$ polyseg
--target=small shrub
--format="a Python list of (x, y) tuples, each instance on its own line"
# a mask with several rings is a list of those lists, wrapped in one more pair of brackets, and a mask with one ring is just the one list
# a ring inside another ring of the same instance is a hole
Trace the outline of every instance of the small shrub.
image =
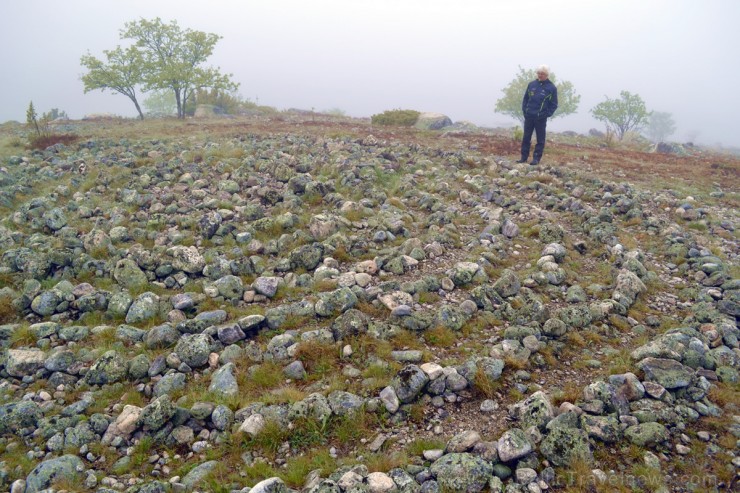
[(373, 125), (394, 126), (404, 126), (409, 127), (415, 125), (419, 117), (420, 112), (413, 110), (405, 110), (397, 109), (395, 110), (388, 110), (382, 113), (373, 115), (371, 117), (371, 122)]
[(314, 375), (320, 378), (326, 374), (338, 371), (339, 355), (336, 346), (313, 341), (306, 341), (300, 343), (296, 352), (296, 358), (304, 363), (307, 372), (313, 377)]
[(419, 303), (424, 304), (433, 304), (438, 302), (442, 299), (437, 293), (429, 292), (420, 292), (419, 295)]
[(14, 348), (18, 347), (29, 346), (35, 345), (37, 339), (33, 332), (30, 329), (28, 325), (24, 324), (17, 328), (12, 334), (10, 338), (10, 346)]
[(449, 348), (454, 344), (457, 338), (452, 330), (439, 326), (425, 332), (423, 336), (426, 342), (430, 345), (442, 348)]
[(512, 128), (512, 140), (515, 142), (521, 142), (523, 138), (524, 132), (522, 127), (520, 126), (516, 126)]
[(288, 440), (291, 431), (277, 421), (271, 420), (267, 420), (263, 429), (257, 434), (253, 436), (244, 436), (244, 445), (246, 449), (251, 449), (255, 448), (259, 450), (268, 457), (274, 458), (284, 441)]
[(574, 403), (580, 399), (582, 395), (582, 388), (577, 382), (566, 382), (561, 390), (552, 394), (552, 404), (557, 407), (564, 402)]
[(369, 436), (377, 430), (380, 426), (376, 415), (368, 413), (363, 410), (359, 410), (351, 414), (336, 418), (332, 423), (332, 439), (336, 441), (341, 446), (354, 446), (361, 438)]
[(488, 399), (494, 398), (501, 387), (501, 381), (492, 380), (488, 375), (486, 375), (482, 368), (478, 368), (474, 377), (473, 386), (475, 390), (479, 392)]
[(566, 338), (569, 345), (582, 348), (587, 346), (586, 339), (578, 332), (570, 331), (566, 334)]
[(294, 488), (299, 489), (304, 485), (306, 476), (313, 470), (319, 470), (321, 477), (325, 477), (337, 469), (338, 465), (336, 459), (332, 458), (327, 449), (312, 450), (305, 455), (289, 458), (285, 465), (285, 468), (280, 470), (279, 475), (288, 486)]
[(282, 369), (277, 365), (271, 362), (266, 362), (252, 368), (252, 372), (238, 372), (237, 377), (238, 384), (243, 394), (259, 397), (263, 395), (265, 391), (276, 387), (282, 382), (283, 378)]
[(409, 462), (409, 458), (406, 453), (400, 452), (387, 453), (383, 452), (377, 452), (379, 453), (370, 454), (365, 457), (365, 463), (369, 471), (373, 472), (378, 471), (389, 471), (392, 469), (406, 466)]
[(73, 144), (79, 140), (79, 137), (75, 135), (50, 133), (48, 134), (34, 136), (29, 138), (29, 149), (40, 149), (42, 150), (54, 145), (59, 144), (69, 145)]
[(431, 439), (423, 438), (417, 438), (408, 445), (407, 446), (407, 452), (412, 456), (422, 456), (423, 452), (427, 450), (443, 449), (446, 447), (446, 443), (444, 440), (432, 438)]
[(0, 296), (0, 324), (4, 324), (16, 321), (20, 318), (20, 315), (13, 305), (13, 301), (11, 297), (7, 296)]

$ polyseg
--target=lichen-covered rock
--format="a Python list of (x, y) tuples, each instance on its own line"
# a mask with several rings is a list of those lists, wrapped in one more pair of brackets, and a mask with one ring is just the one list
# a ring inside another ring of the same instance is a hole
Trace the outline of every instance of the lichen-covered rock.
[(206, 264), (204, 257), (203, 257), (196, 246), (176, 246), (171, 248), (166, 252), (174, 258), (172, 264), (175, 269), (184, 271), (189, 274), (197, 274), (202, 272)]
[(227, 275), (220, 278), (214, 282), (214, 286), (217, 288), (219, 295), (231, 300), (240, 300), (244, 292), (244, 287), (241, 278), (233, 275)]
[(315, 305), (315, 310), (317, 315), (327, 317), (342, 313), (348, 310), (357, 304), (358, 299), (354, 292), (348, 288), (344, 287), (337, 290), (332, 291), (328, 293), (321, 293), (318, 300)]
[(44, 213), (43, 218), (47, 227), (53, 231), (57, 231), (61, 229), (66, 226), (68, 222), (67, 218), (62, 209), (58, 208), (54, 208)]
[(324, 246), (320, 243), (312, 243), (314, 244), (301, 246), (290, 252), (289, 257), (290, 266), (292, 270), (303, 269), (310, 271), (316, 268), (324, 257)]
[(626, 307), (631, 306), (636, 300), (639, 294), (647, 291), (647, 288), (640, 278), (633, 272), (622, 268), (618, 275), (615, 288), (612, 297), (613, 299)]
[(181, 481), (187, 488), (192, 489), (201, 484), (218, 465), (218, 461), (213, 460), (200, 464), (191, 470), (183, 477)]
[(309, 222), (308, 228), (313, 238), (317, 241), (322, 241), (339, 231), (339, 224), (336, 217), (328, 214), (319, 214), (314, 216), (313, 216)]
[(581, 428), (587, 433), (589, 437), (595, 438), (606, 443), (613, 443), (618, 441), (622, 436), (622, 430), (619, 422), (615, 415), (607, 416), (595, 416), (583, 413), (580, 417), (580, 422)]
[(263, 295), (269, 298), (271, 298), (275, 296), (279, 287), (282, 283), (282, 279), (278, 277), (270, 276), (261, 276), (256, 279), (252, 284), (252, 288), (259, 294)]
[(423, 112), (419, 114), (414, 127), (424, 130), (439, 130), (452, 125), (452, 122), (450, 118), (444, 114), (431, 112)]
[(655, 382), (667, 389), (675, 389), (690, 386), (695, 376), (695, 371), (691, 368), (683, 365), (679, 362), (673, 359), (657, 358), (646, 358), (638, 363), (638, 367), (645, 373), (646, 380)]
[(125, 289), (134, 289), (146, 285), (148, 281), (145, 273), (140, 268), (137, 263), (130, 259), (122, 259), (117, 262), (113, 272), (114, 279)]
[(43, 412), (35, 402), (29, 401), (21, 401), (0, 405), (0, 435), (4, 435), (9, 433), (16, 434), (26, 434), (28, 433), (21, 433), (24, 429), (29, 433), (36, 429), (38, 423), (43, 417)]
[(111, 317), (117, 318), (126, 316), (130, 307), (133, 302), (133, 297), (126, 291), (122, 292), (114, 293), (110, 298), (108, 303), (107, 312)]
[(396, 393), (400, 402), (405, 404), (413, 402), (422, 392), (429, 381), (427, 374), (416, 365), (407, 365), (395, 376), (391, 384)]
[(287, 493), (290, 491), (283, 481), (283, 480), (277, 477), (272, 477), (259, 482), (250, 489), (250, 493)]
[(219, 341), (225, 345), (230, 345), (235, 343), (247, 337), (241, 328), (238, 323), (227, 323), (217, 327), (217, 337)]
[(503, 433), (499, 439), (497, 445), (498, 454), (501, 461), (507, 463), (525, 456), (533, 450), (532, 444), (525, 433), (520, 428), (513, 428)]
[(85, 381), (91, 385), (104, 385), (121, 381), (125, 379), (127, 375), (127, 363), (123, 356), (113, 349), (103, 354), (93, 365), (85, 375)]
[(31, 303), (31, 308), (33, 312), (43, 317), (53, 315), (56, 311), (58, 306), (62, 301), (62, 296), (57, 290), (50, 290), (41, 292), (38, 296), (34, 297)]
[(301, 380), (306, 379), (307, 373), (303, 364), (301, 360), (297, 360), (292, 362), (283, 368), (283, 372), (286, 377), (293, 380)]
[(546, 425), (555, 415), (554, 409), (547, 395), (542, 390), (534, 393), (526, 399), (511, 406), (509, 414), (520, 422), (520, 426), (524, 429), (534, 426), (543, 431)]
[(172, 402), (169, 395), (164, 395), (155, 399), (142, 409), (138, 419), (137, 424), (142, 427), (146, 431), (155, 431), (160, 429), (175, 415), (176, 411), (175, 405)]
[(211, 420), (214, 426), (217, 430), (224, 431), (230, 428), (234, 421), (234, 412), (228, 407), (222, 404), (216, 406), (211, 414)]
[(436, 321), (439, 326), (453, 330), (460, 330), (469, 318), (469, 316), (463, 312), (460, 308), (455, 306), (444, 304), (437, 310)]
[(631, 426), (626, 429), (624, 433), (625, 437), (632, 443), (641, 447), (654, 447), (668, 441), (670, 437), (668, 430), (663, 424), (655, 422), (647, 422)]
[(80, 484), (85, 467), (82, 459), (74, 455), (65, 455), (60, 457), (47, 460), (40, 463), (30, 472), (26, 479), (26, 486), (25, 493), (36, 493), (47, 489), (54, 484), (55, 481), (63, 481), (69, 484)]
[(350, 415), (360, 410), (364, 403), (362, 398), (354, 394), (343, 391), (333, 391), (328, 395), (327, 400), (330, 407), (333, 413), (339, 416)]
[(567, 331), (568, 326), (564, 321), (559, 318), (549, 318), (545, 323), (542, 328), (542, 334), (549, 337), (557, 338), (563, 336)]
[(493, 476), (493, 469), (490, 463), (475, 455), (467, 453), (451, 453), (443, 456), (430, 466), (430, 472), (435, 476), (440, 487), (444, 491), (469, 492), (471, 493), (483, 491), (489, 481)]
[(369, 324), (369, 317), (362, 312), (354, 308), (350, 308), (335, 319), (331, 327), (334, 339), (339, 340), (349, 337), (360, 335), (367, 332)]
[(502, 297), (505, 298), (513, 296), (517, 294), (521, 288), (521, 283), (518, 277), (514, 271), (510, 269), (504, 269), (500, 276), (493, 285), (493, 289)]
[(481, 441), (480, 435), (476, 431), (468, 430), (460, 433), (451, 438), (447, 443), (445, 450), (448, 453), (461, 453), (466, 452), (472, 449), (474, 445)]
[(153, 396), (158, 397), (165, 395), (169, 395), (176, 391), (183, 390), (186, 385), (186, 378), (185, 374), (177, 372), (168, 373), (155, 383), (153, 390)]
[(592, 452), (589, 444), (588, 437), (584, 431), (576, 428), (556, 427), (549, 432), (540, 445), (540, 450), (545, 457), (553, 464), (557, 466), (568, 466), (576, 460), (580, 460), (589, 463), (593, 462)]
[(181, 336), (180, 332), (169, 324), (163, 324), (151, 328), (146, 334), (144, 338), (144, 344), (149, 349), (161, 349), (171, 347), (175, 345)]
[(44, 362), (44, 368), (51, 372), (66, 372), (77, 359), (75, 353), (70, 350), (61, 349), (52, 352), (46, 359)]
[(179, 356), (180, 360), (192, 368), (198, 368), (208, 364), (208, 357), (211, 352), (214, 342), (211, 336), (207, 334), (194, 334), (192, 335), (183, 335), (178, 342), (174, 350), (175, 353)]
[(582, 328), (588, 326), (593, 320), (591, 312), (588, 306), (583, 304), (578, 304), (564, 307), (556, 311), (556, 317), (563, 321), (567, 327)]
[(5, 363), (5, 368), (9, 376), (23, 378), (21, 377), (33, 375), (38, 369), (43, 367), (46, 357), (45, 352), (34, 349), (10, 349), (7, 353), (7, 359)]
[(137, 297), (132, 303), (127, 312), (125, 320), (127, 324), (135, 324), (147, 321), (153, 319), (158, 315), (159, 305), (159, 296), (151, 292), (145, 292)]
[(226, 397), (234, 396), (238, 394), (239, 389), (235, 374), (235, 365), (232, 363), (228, 363), (214, 372), (211, 378), (211, 382), (209, 388), (209, 392)]

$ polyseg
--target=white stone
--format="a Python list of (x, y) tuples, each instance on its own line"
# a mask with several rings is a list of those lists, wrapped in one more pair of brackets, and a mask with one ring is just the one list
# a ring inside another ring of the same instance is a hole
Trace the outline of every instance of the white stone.
[(381, 391), (379, 396), (385, 407), (392, 415), (397, 412), (400, 406), (400, 402), (393, 387), (387, 386)]
[(363, 273), (367, 274), (372, 275), (376, 274), (378, 272), (378, 268), (377, 263), (373, 260), (368, 260), (357, 263), (355, 267), (355, 271), (359, 273)]
[(253, 414), (245, 420), (239, 428), (239, 431), (242, 432), (247, 433), (253, 436), (257, 435), (264, 429), (265, 425), (265, 421), (264, 417), (260, 414)]
[(439, 364), (428, 362), (430, 363), (425, 363), (420, 366), (420, 369), (426, 373), (430, 380), (435, 380), (439, 377), (444, 374), (444, 370)]
[(368, 492), (373, 493), (384, 493), (396, 490), (396, 485), (390, 476), (382, 472), (372, 472), (367, 477)]
[(361, 475), (353, 471), (348, 471), (338, 480), (337, 484), (342, 490), (346, 490), (352, 487), (357, 484), (362, 482), (363, 479)]
[(354, 275), (354, 277), (355, 283), (359, 286), (363, 288), (367, 287), (371, 282), (372, 280), (372, 276), (366, 273), (358, 273)]

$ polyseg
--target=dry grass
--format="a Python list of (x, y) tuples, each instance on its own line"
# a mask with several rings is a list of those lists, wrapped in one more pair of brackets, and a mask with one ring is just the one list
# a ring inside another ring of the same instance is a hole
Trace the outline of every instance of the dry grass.
[(485, 374), (482, 368), (478, 368), (474, 377), (473, 388), (487, 399), (493, 399), (500, 390), (502, 386), (501, 380), (493, 380)]
[(566, 381), (559, 392), (553, 393), (552, 398), (552, 404), (556, 407), (565, 402), (576, 403), (582, 396), (582, 386), (580, 383), (571, 381)]
[(423, 333), (423, 338), (429, 345), (440, 348), (450, 348), (457, 340), (457, 335), (451, 330), (444, 327), (438, 326)]
[(312, 379), (320, 379), (328, 374), (339, 371), (340, 358), (339, 349), (335, 345), (312, 341), (304, 341), (299, 344), (295, 358), (302, 361), (307, 372)]

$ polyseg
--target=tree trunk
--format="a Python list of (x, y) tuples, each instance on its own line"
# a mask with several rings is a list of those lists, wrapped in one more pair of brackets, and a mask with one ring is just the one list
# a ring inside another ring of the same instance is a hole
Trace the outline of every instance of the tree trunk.
[(139, 120), (144, 120), (144, 116), (137, 99), (135, 96), (136, 95), (124, 93), (133, 103), (134, 104), (139, 116)]
[(180, 119), (184, 119), (184, 111), (183, 102), (181, 99), (181, 94), (179, 90), (174, 90), (176, 99), (177, 109), (178, 118)]
[(144, 115), (137, 100), (135, 99), (134, 98), (134, 103), (139, 115), (139, 119), (142, 120), (144, 120)]

